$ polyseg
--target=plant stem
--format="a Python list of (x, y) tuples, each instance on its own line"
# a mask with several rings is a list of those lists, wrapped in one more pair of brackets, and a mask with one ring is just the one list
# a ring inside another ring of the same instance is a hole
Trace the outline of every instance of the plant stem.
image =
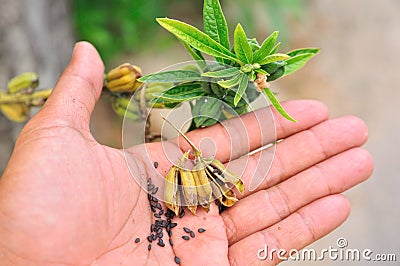
[(51, 89), (46, 89), (48, 90), (43, 90), (37, 91), (31, 94), (12, 94), (1, 92), (0, 93), (0, 104), (24, 104), (30, 106), (42, 106), (49, 96), (51, 92)]
[(194, 152), (195, 157), (199, 157), (201, 156), (201, 152), (193, 143), (184, 133), (173, 124), (166, 118), (161, 114), (162, 118), (178, 132), (189, 144), (193, 150)]

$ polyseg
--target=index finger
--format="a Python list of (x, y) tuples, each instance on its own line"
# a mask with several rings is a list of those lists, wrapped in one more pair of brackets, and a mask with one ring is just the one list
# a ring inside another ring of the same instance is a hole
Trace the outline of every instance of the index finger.
[[(189, 139), (198, 147), (203, 139), (210, 138), (213, 140), (215, 147), (215, 158), (224, 163), (237, 158), (275, 141), (289, 136), (297, 132), (307, 129), (328, 119), (328, 112), (327, 107), (320, 102), (311, 100), (297, 100), (285, 102), (282, 104), (286, 110), (296, 118), (298, 122), (291, 122), (280, 116), (275, 109), (272, 110), (268, 107), (257, 110), (232, 119), (227, 120), (213, 126), (195, 130), (186, 134)], [(191, 149), (189, 144), (181, 137), (170, 141), (176, 143), (183, 152)]]

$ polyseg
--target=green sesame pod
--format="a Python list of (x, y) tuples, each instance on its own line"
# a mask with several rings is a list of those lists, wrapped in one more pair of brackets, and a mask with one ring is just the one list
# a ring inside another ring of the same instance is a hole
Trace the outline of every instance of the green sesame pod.
[(250, 103), (257, 99), (261, 93), (262, 92), (259, 92), (253, 82), (250, 82), (246, 90), (245, 94), (247, 98)]
[[(286, 65), (286, 62), (282, 60), (280, 61), (278, 61), (261, 66), (261, 69), (271, 74), (275, 72), (281, 67)], [(269, 78), (268, 79), (269, 81)]]
[(269, 76), (267, 77), (267, 81), (273, 81), (283, 76), (285, 72), (285, 66), (283, 66), (279, 68), (278, 67), (277, 71), (276, 71)]
[(223, 103), (221, 100), (215, 98), (209, 97), (202, 97), (196, 101), (196, 103), (192, 111), (193, 118), (194, 122), (198, 128), (200, 127), (204, 127), (213, 125), (217, 123), (220, 119), (222, 113), (221, 110)]
[(227, 89), (225, 89), (220, 86), (216, 83), (210, 83), (210, 86), (211, 90), (215, 96), (216, 95), (219, 98), (224, 97), (222, 96), (226, 95)]

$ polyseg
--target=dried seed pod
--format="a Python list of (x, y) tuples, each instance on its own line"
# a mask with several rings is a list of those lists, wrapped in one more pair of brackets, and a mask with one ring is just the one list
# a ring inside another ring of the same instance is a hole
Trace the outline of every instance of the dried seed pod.
[(180, 196), (178, 193), (178, 185), (179, 171), (179, 167), (174, 165), (170, 169), (166, 176), (165, 181), (164, 196), (164, 200), (166, 204), (166, 206), (178, 216), (180, 211)]
[[(192, 171), (184, 170), (183, 168), (184, 162), (188, 157), (188, 152), (185, 153), (178, 166), (174, 166), (170, 169), (174, 169), (175, 174), (179, 168), (179, 174), (173, 180), (171, 170), (167, 175), (166, 179), (171, 179), (171, 182), (175, 182), (176, 186), (177, 186), (181, 180), (184, 199), (189, 206), (189, 210), (195, 214), (198, 202), (208, 211), (212, 195), (220, 201), (222, 205), (229, 207), (236, 203), (238, 200), (235, 193), (228, 185), (228, 183), (233, 184), (241, 194), (244, 190), (244, 184), (241, 178), (226, 169), (224, 165), (217, 160), (207, 160), (202, 157), (199, 149), (174, 125), (164, 117), (162, 118), (180, 133), (179, 134), (191, 145), (195, 158), (196, 165)], [(166, 181), (166, 189), (165, 191), (167, 199), (172, 197), (171, 192), (175, 193), (175, 204), (167, 204), (168, 208), (172, 210), (178, 216), (180, 210), (183, 214), (183, 209), (179, 209), (180, 203), (180, 192), (178, 186), (175, 191), (168, 187)], [(193, 186), (196, 190), (187, 190)], [(180, 217), (184, 215), (179, 215)]]
[(182, 184), (182, 190), (184, 199), (187, 206), (190, 211), (194, 214), (196, 214), (197, 206), (197, 192), (196, 185), (195, 181), (193, 177), (192, 171), (180, 168), (179, 170), (180, 172), (180, 176)]
[(240, 193), (244, 193), (244, 184), (241, 178), (227, 169), (226, 168), (222, 163), (217, 160), (213, 159), (211, 163), (207, 164), (206, 165), (206, 170), (211, 173), (220, 180), (225, 183), (227, 183), (227, 182), (232, 184), (237, 188)]
[(210, 204), (212, 201), (212, 189), (206, 173), (205, 167), (203, 163), (199, 162), (195, 166), (192, 171), (193, 178), (195, 182), (197, 191), (197, 199), (199, 204), (208, 212), (210, 208)]
[(212, 176), (208, 175), (211, 181), (210, 184), (211, 185), (213, 194), (224, 206), (229, 207), (233, 206), (238, 200), (234, 192), (218, 179), (217, 179)]

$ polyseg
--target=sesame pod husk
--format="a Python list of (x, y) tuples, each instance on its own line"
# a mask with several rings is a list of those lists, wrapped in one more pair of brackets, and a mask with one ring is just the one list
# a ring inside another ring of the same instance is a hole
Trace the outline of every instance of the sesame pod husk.
[(175, 165), (170, 168), (170, 169), (165, 178), (164, 193), (164, 201), (167, 207), (172, 211), (178, 216), (180, 212), (180, 195), (178, 194), (178, 190), (179, 168)]
[(193, 168), (192, 172), (195, 183), (196, 184), (197, 194), (198, 203), (208, 212), (210, 208), (210, 204), (212, 201), (212, 189), (210, 183), (210, 181), (208, 180), (204, 165), (202, 163), (199, 163)]
[[(7, 88), (9, 93), (12, 94), (23, 92), (31, 92), (38, 86), (39, 82), (39, 78), (37, 74), (33, 72), (25, 72), (15, 77), (8, 81)], [(28, 90), (33, 90), (31, 91)]]
[(226, 169), (224, 165), (217, 160), (214, 160), (210, 163), (206, 164), (206, 171), (208, 175), (213, 177), (214, 179), (218, 179), (220, 182), (233, 184), (238, 190), (241, 194), (244, 192), (244, 184), (242, 179), (230, 171)]
[(197, 206), (197, 192), (196, 185), (195, 181), (193, 177), (192, 171), (180, 168), (179, 171), (180, 171), (180, 175), (182, 186), (182, 192), (185, 202), (186, 203), (189, 210), (194, 214), (196, 214)]

